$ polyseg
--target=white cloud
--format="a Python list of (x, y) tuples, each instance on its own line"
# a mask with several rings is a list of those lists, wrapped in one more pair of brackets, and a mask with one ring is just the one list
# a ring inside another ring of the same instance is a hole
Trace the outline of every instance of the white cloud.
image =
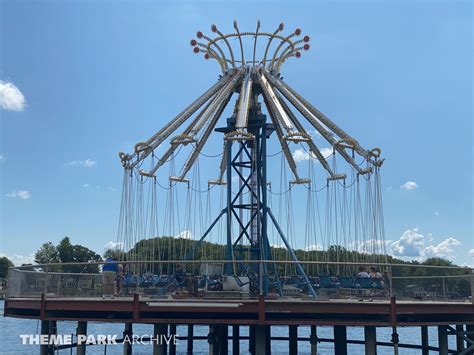
[(369, 240), (359, 241), (355, 241), (349, 244), (349, 248), (353, 250), (357, 251), (361, 253), (385, 253), (387, 246), (393, 241), (389, 240), (385, 240), (385, 241), (375, 239), (371, 239)]
[(191, 231), (187, 230), (185, 230), (181, 232), (177, 235), (173, 237), (175, 238), (190, 239), (192, 239), (192, 235)]
[(471, 248), (468, 252), (469, 256), (474, 258), (474, 247), (472, 250)]
[(390, 246), (391, 251), (394, 256), (409, 258), (417, 258), (419, 259), (433, 257), (439, 257), (444, 258), (451, 257), (454, 251), (454, 247), (460, 246), (461, 242), (455, 238), (449, 237), (437, 244), (433, 245), (426, 245), (426, 242), (430, 243), (432, 239), (431, 233), (426, 237), (419, 232), (417, 228), (407, 230), (403, 233), (399, 240), (391, 243)]
[(123, 247), (123, 243), (121, 242), (116, 242), (110, 241), (105, 244), (105, 249), (121, 249)]
[(407, 181), (405, 184), (401, 185), (401, 188), (407, 190), (413, 190), (418, 188), (418, 184), (416, 182), (412, 181)]
[(93, 160), (89, 159), (84, 160), (86, 161), (78, 160), (74, 160), (69, 162), (64, 165), (68, 166), (80, 166), (88, 168), (93, 167), (97, 162)]
[(34, 253), (25, 255), (16, 254), (8, 255), (4, 253), (0, 253), (0, 257), (6, 257), (11, 261), (12, 261), (15, 266), (20, 266), (23, 264), (35, 264), (34, 259)]
[(323, 250), (323, 246), (319, 243), (315, 243), (317, 244), (310, 245), (304, 249), (307, 251), (321, 251)]
[(439, 212), (435, 211), (434, 214), (435, 216), (439, 216), (440, 215)]
[(16, 111), (23, 111), (25, 106), (25, 99), (23, 95), (19, 89), (12, 83), (8, 82), (0, 81), (0, 107), (5, 110)]
[(16, 191), (13, 191), (9, 193), (6, 194), (7, 197), (14, 198), (19, 198), (23, 200), (27, 200), (27, 199), (31, 198), (32, 195), (31, 192), (24, 190), (20, 190)]
[(5, 159), (4, 155), (0, 154), (0, 162), (4, 161)]
[[(292, 155), (294, 160), (298, 163), (299, 162), (309, 160), (310, 156), (310, 155), (309, 151), (306, 151), (302, 149), (298, 149), (294, 150)], [(324, 158), (326, 159), (332, 155), (333, 153), (333, 149), (331, 148), (321, 148), (320, 151)], [(317, 158), (311, 151), (311, 158), (317, 160)]]
[(452, 255), (453, 251), (453, 247), (460, 246), (461, 242), (453, 237), (449, 237), (440, 243), (436, 245), (431, 245), (425, 248), (424, 251), (424, 256), (427, 257), (448, 257)]
[(88, 188), (90, 186), (87, 182), (86, 184), (83, 184), (84, 189), (85, 188)]

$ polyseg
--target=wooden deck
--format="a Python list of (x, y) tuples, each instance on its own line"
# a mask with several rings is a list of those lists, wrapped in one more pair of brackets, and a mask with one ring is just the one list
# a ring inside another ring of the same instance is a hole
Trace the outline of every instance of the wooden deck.
[(363, 301), (340, 299), (315, 300), (309, 299), (288, 299), (268, 300), (262, 299), (154, 299), (137, 296), (131, 297), (123, 297), (111, 299), (91, 298), (61, 298), (33, 299), (23, 298), (7, 299), (5, 303), (5, 316), (47, 320), (57, 320), (148, 323), (189, 324), (206, 324), (249, 325), (254, 324), (277, 325), (300, 325), (393, 326), (406, 326), (464, 324), (474, 324), (474, 304), (467, 302), (402, 301), (386, 300)]

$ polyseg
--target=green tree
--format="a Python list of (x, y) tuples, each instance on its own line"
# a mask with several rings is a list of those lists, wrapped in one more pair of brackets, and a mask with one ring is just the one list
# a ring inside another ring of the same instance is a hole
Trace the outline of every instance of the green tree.
[(45, 242), (35, 254), (35, 262), (39, 264), (55, 263), (59, 263), (60, 262), (59, 255), (57, 248), (50, 242), (46, 243)]
[(0, 278), (6, 278), (8, 273), (8, 268), (14, 266), (14, 265), (11, 260), (10, 260), (6, 257), (0, 257)]

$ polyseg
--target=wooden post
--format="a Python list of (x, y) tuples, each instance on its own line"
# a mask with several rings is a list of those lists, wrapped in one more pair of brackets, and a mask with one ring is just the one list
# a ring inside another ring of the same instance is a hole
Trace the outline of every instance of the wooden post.
[(209, 328), (208, 338), (209, 350), (209, 355), (219, 355), (218, 332), (217, 326), (213, 325), (210, 325)]
[(266, 337), (267, 333), (265, 325), (256, 325), (255, 328), (255, 354), (258, 355), (266, 355), (271, 353), (266, 349), (267, 345), (267, 341)]
[(421, 339), (422, 351), (422, 355), (429, 355), (429, 344), (428, 327), (426, 326), (421, 326)]
[(248, 351), (252, 354), (255, 354), (255, 327), (254, 325), (250, 325), (249, 328), (249, 347)]
[(316, 355), (317, 353), (317, 344), (318, 340), (317, 335), (317, 329), (315, 325), (311, 325), (310, 332), (310, 337), (311, 351), (311, 355)]
[(296, 325), (290, 325), (289, 328), (289, 354), (292, 355), (297, 355), (298, 353), (297, 333), (298, 333)]
[(154, 324), (154, 331), (153, 338), (154, 336), (153, 351), (153, 355), (166, 355), (167, 353), (167, 345), (166, 341), (164, 337), (168, 335), (168, 328), (167, 324)]
[(377, 354), (376, 333), (376, 328), (373, 326), (365, 326), (364, 328), (365, 340), (365, 354), (368, 355), (375, 355)]
[(131, 355), (132, 353), (132, 345), (133, 327), (133, 323), (125, 323), (125, 328), (123, 333), (124, 339), (128, 336), (128, 341), (124, 341), (123, 344), (123, 355)]
[[(76, 331), (76, 335), (79, 339), (79, 336), (87, 336), (87, 322), (83, 321), (79, 321), (77, 327)], [(76, 350), (76, 354), (79, 355), (85, 355), (86, 353), (86, 346), (84, 341), (83, 340), (80, 344), (78, 343)]]
[(464, 341), (463, 337), (464, 331), (464, 326), (462, 325), (457, 325), (455, 326), (456, 330), (456, 349), (459, 353), (460, 352), (464, 350)]
[(176, 355), (176, 344), (174, 340), (176, 335), (176, 327), (178, 327), (174, 324), (170, 324), (170, 331), (169, 333), (171, 341), (170, 340), (169, 347), (169, 355)]
[(442, 355), (447, 355), (448, 353), (448, 341), (447, 326), (441, 325), (439, 326), (438, 327), (438, 340), (439, 354)]
[(334, 326), (334, 341), (335, 339), (334, 345), (335, 355), (347, 355), (347, 330), (346, 326)]
[(219, 326), (218, 327), (218, 334), (219, 354), (228, 354), (228, 326), (226, 325), (221, 325)]
[[(474, 345), (474, 325), (472, 324), (466, 324), (466, 333), (468, 339), (472, 340), (472, 343), (467, 343), (467, 347)], [(471, 350), (466, 354), (470, 355), (474, 354), (474, 350)]]
[(265, 331), (266, 347), (266, 353), (269, 355), (271, 355), (271, 327), (270, 325), (266, 325), (265, 327)]
[(187, 353), (188, 355), (192, 355), (193, 353), (194, 332), (194, 328), (192, 324), (191, 324), (186, 328), (188, 329), (187, 334)]
[(238, 325), (235, 325), (231, 328), (233, 329), (232, 336), (232, 351), (233, 355), (240, 355), (240, 329)]
[[(50, 332), (50, 325), (48, 320), (41, 320), (41, 335), (48, 335), (49, 338)], [(48, 355), (48, 345), (46, 344), (41, 344), (40, 347), (40, 355)]]
[[(57, 333), (57, 321), (53, 320), (51, 321), (49, 321), (49, 334), (52, 335), (56, 335)], [(50, 344), (48, 348), (48, 354), (50, 355), (54, 355), (55, 353), (55, 347), (57, 347), (57, 345), (55, 344)]]

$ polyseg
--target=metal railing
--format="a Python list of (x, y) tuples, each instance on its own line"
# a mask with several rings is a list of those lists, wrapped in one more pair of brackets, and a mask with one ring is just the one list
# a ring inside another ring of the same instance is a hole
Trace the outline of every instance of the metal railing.
[[(312, 298), (311, 288), (316, 291), (317, 298), (374, 299), (387, 299), (391, 296), (395, 296), (399, 299), (426, 301), (449, 301), (474, 302), (472, 298), (474, 291), (474, 270), (466, 267), (356, 262), (290, 261), (249, 260), (243, 261), (211, 260), (172, 260), (170, 261), (137, 261), (117, 262), (111, 269), (118, 268), (118, 272), (102, 272), (103, 266), (107, 262), (75, 263), (56, 263), (15, 267), (9, 269), (7, 288), (7, 298), (39, 298), (43, 295), (47, 298), (74, 298), (127, 297), (137, 293), (144, 297), (157, 298), (252, 298), (263, 294), (268, 298)], [(379, 277), (363, 278), (356, 277), (360, 266), (366, 269), (377, 268)], [(308, 276), (308, 280), (299, 276), (296, 264), (300, 264)], [(233, 270), (226, 275), (224, 270)]]

